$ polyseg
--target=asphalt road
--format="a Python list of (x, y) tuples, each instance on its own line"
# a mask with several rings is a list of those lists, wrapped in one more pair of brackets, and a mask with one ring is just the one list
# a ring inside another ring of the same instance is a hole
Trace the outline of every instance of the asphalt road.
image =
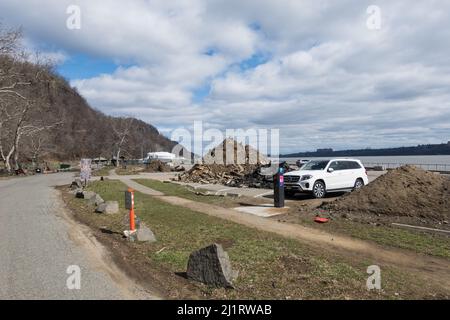
[[(56, 190), (52, 186), (66, 184), (72, 180), (72, 174), (63, 173), (59, 174), (44, 175), (6, 180), (0, 180), (0, 299), (152, 299), (156, 297), (138, 286), (124, 275), (110, 260), (107, 252), (90, 233), (89, 229), (73, 221), (65, 210)], [(68, 271), (69, 266), (78, 266), (80, 271), (80, 289), (77, 289), (76, 273), (77, 267)], [(72, 289), (67, 286), (68, 278), (70, 278), (69, 285)]]

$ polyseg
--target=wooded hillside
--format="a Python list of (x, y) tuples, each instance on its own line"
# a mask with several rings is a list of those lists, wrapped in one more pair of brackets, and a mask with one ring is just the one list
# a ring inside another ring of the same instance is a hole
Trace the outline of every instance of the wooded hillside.
[(0, 159), (8, 170), (18, 168), (22, 162), (30, 162), (34, 159), (74, 160), (84, 157), (110, 157), (119, 155), (129, 158), (140, 158), (148, 152), (155, 151), (170, 151), (177, 144), (160, 134), (156, 128), (142, 121), (132, 118), (121, 118), (111, 117), (91, 108), (82, 96), (64, 79), (56, 73), (51, 65), (45, 62), (31, 63), (20, 47), (21, 34), (19, 30), (5, 30), (0, 27)]

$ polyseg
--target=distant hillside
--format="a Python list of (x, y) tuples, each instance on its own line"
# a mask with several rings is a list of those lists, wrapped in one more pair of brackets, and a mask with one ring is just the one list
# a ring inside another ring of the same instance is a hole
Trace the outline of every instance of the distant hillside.
[(332, 157), (355, 156), (391, 156), (436, 155), (450, 155), (450, 141), (446, 144), (422, 145), (411, 147), (388, 148), (382, 149), (367, 149), (347, 150), (335, 151), (331, 149), (319, 149), (314, 152), (302, 152), (283, 155), (279, 156), (284, 158), (295, 157)]
[(22, 162), (26, 162), (36, 159), (74, 160), (83, 157), (103, 157), (110, 158), (120, 150), (120, 155), (129, 158), (140, 158), (148, 152), (155, 151), (170, 151), (177, 144), (159, 133), (155, 127), (140, 120), (129, 118), (117, 118), (108, 116), (92, 108), (80, 94), (64, 79), (55, 73), (50, 66), (33, 64), (8, 54), (0, 54), (0, 159), (6, 168), (16, 167)]

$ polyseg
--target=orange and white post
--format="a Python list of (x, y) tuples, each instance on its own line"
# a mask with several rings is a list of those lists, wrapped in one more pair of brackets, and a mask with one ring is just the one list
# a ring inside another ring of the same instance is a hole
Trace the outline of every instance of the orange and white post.
[(131, 195), (131, 200), (130, 217), (130, 231), (132, 232), (136, 230), (135, 225), (135, 221), (134, 204), (134, 190), (130, 188), (129, 187), (128, 191)]
[(134, 191), (132, 188), (128, 188), (128, 189), (125, 193), (125, 208), (129, 210), (130, 232), (132, 233), (136, 230), (135, 221), (134, 202)]

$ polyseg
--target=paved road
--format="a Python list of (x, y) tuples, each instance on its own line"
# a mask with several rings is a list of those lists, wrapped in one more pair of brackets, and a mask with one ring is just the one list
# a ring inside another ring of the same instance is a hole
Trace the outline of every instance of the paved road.
[[(68, 173), (44, 175), (0, 181), (0, 299), (125, 299), (156, 298), (138, 287), (131, 281), (109, 260), (107, 252), (91, 235), (88, 228), (74, 222), (66, 212), (57, 192), (52, 186), (70, 183), (72, 175)], [(72, 265), (79, 266), (81, 271), (81, 288), (72, 290), (67, 287), (68, 274), (66, 269)]]

